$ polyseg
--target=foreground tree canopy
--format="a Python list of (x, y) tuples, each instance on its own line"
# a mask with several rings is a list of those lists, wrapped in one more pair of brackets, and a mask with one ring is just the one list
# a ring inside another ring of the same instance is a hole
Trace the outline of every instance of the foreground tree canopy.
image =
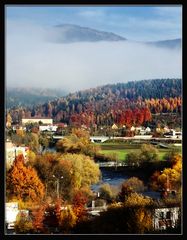
[(152, 199), (143, 196), (136, 193), (131, 193), (127, 199), (125, 203), (116, 203), (112, 204), (108, 207), (107, 211), (101, 213), (100, 216), (94, 218), (86, 222), (76, 230), (82, 233), (104, 234), (108, 233), (115, 234), (115, 233), (122, 234), (127, 233), (125, 234), (130, 234), (134, 233), (139, 234), (147, 233), (152, 230), (153, 225), (152, 222), (152, 208), (151, 210)]
[(7, 174), (7, 178), (6, 187), (9, 199), (16, 197), (18, 199), (26, 201), (27, 200), (35, 201), (39, 201), (43, 199), (45, 191), (45, 188), (38, 176), (36, 170), (29, 166), (25, 166), (24, 159), (23, 155), (18, 155), (18, 156), (14, 162), (12, 167), (9, 170)]
[(37, 156), (34, 161), (29, 163), (37, 170), (39, 176), (45, 185), (47, 190), (46, 195), (56, 196), (56, 192), (53, 190), (56, 189), (56, 182), (59, 178), (59, 189), (61, 197), (65, 199), (69, 199), (69, 200), (73, 198), (73, 194), (76, 190), (80, 189), (84, 189), (84, 191), (88, 191), (85, 189), (89, 189), (90, 185), (98, 182), (101, 174), (98, 165), (88, 156), (81, 154), (77, 154), (67, 153), (63, 154), (59, 153), (46, 153), (41, 156)]

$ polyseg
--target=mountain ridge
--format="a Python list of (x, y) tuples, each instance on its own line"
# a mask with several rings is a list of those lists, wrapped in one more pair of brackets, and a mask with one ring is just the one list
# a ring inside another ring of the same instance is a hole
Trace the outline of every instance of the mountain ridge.
[[(121, 41), (135, 42), (131, 40), (118, 34), (111, 32), (99, 30), (93, 28), (82, 26), (75, 24), (63, 23), (65, 24), (59, 24), (54, 26), (53, 29), (55, 32), (55, 38), (57, 39), (52, 39), (59, 43), (65, 43), (88, 42), (109, 41), (114, 41), (112, 42)], [(141, 43), (152, 46), (170, 48), (180, 48), (182, 43), (181, 38), (177, 38), (173, 39), (169, 39), (156, 41), (144, 41), (146, 42), (140, 41), (136, 41), (137, 43)]]
[(146, 42), (146, 44), (154, 45), (155, 46), (160, 47), (175, 48), (181, 48), (182, 42), (183, 41), (179, 38), (175, 38), (177, 39), (171, 39), (158, 41), (152, 42), (154, 41), (149, 42)]
[(54, 25), (54, 29), (57, 29), (61, 31), (56, 33), (58, 34), (57, 37), (58, 37), (57, 41), (66, 43), (79, 42), (84, 42), (88, 41), (89, 42), (106, 41), (124, 41), (127, 39), (111, 32), (103, 31), (98, 30), (87, 27), (83, 27), (75, 24), (60, 24), (55, 26)]

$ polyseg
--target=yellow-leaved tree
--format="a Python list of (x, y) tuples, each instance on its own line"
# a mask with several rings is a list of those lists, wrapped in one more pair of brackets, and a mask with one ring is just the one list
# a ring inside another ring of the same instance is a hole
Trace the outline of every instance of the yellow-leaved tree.
[(151, 186), (153, 190), (160, 190), (167, 189), (172, 190), (179, 191), (181, 187), (181, 182), (182, 164), (182, 158), (181, 154), (179, 154), (173, 153), (175, 154), (171, 155), (169, 160), (171, 161), (172, 165), (172, 167), (170, 168), (166, 168), (162, 171), (158, 172), (158, 171), (155, 172), (151, 178)]

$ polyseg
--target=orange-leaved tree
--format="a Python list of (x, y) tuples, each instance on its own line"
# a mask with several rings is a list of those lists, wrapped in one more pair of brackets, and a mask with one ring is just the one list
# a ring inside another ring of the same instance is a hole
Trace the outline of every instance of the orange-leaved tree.
[(28, 201), (33, 201), (33, 202), (42, 200), (44, 196), (45, 190), (43, 183), (41, 181), (38, 176), (36, 171), (31, 167), (29, 166), (27, 167), (24, 162), (24, 158), (22, 154), (21, 154), (19, 155), (18, 155), (9, 171), (7, 172), (6, 187), (7, 195), (8, 199), (15, 198), (19, 200)]
[(48, 206), (46, 203), (44, 204), (42, 204), (39, 206), (40, 207), (32, 211), (33, 219), (33, 231), (36, 232), (45, 232), (44, 222), (45, 216), (45, 211)]
[(88, 200), (85, 194), (80, 190), (79, 190), (75, 192), (73, 200), (73, 210), (75, 214), (78, 219), (79, 222), (83, 217), (85, 217), (85, 216), (87, 212), (85, 206), (85, 205)]

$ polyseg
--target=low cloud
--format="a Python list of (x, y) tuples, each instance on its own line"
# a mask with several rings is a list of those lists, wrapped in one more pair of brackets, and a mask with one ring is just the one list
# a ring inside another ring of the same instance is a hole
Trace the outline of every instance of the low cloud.
[(7, 86), (30, 87), (40, 87), (59, 88), (73, 92), (79, 90), (111, 83), (124, 82), (135, 80), (159, 78), (173, 78), (182, 76), (181, 50), (176, 50), (164, 49), (137, 43), (125, 42), (100, 42), (90, 43), (86, 42), (69, 44), (57, 43), (53, 43), (46, 41), (47, 33), (48, 29), (42, 29), (39, 27), (32, 27), (32, 34), (29, 34), (28, 24), (24, 24), (15, 31), (10, 31), (13, 26), (9, 21), (6, 39), (6, 80)]

